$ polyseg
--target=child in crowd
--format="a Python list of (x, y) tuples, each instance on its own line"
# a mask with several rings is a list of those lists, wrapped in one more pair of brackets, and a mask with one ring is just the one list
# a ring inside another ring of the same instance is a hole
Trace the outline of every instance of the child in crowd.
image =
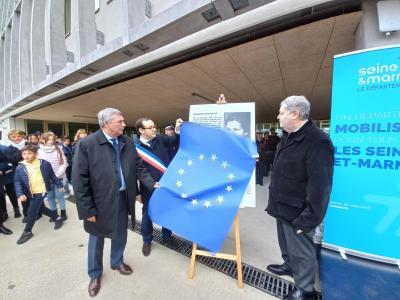
[(36, 134), (29, 134), (28, 137), (28, 142), (29, 144), (38, 145), (39, 143), (39, 136)]
[(66, 179), (64, 185), (65, 194), (64, 198), (67, 199), (72, 195), (72, 189), (70, 188), (71, 180), (72, 163), (73, 155), (73, 149), (71, 144), (71, 140), (68, 136), (64, 136), (62, 146), (63, 152), (66, 158), (68, 165), (66, 169)]
[[(14, 211), (14, 217), (17, 218), (21, 217), (18, 200), (17, 199), (14, 186), (14, 173), (16, 165), (10, 163), (4, 162), (0, 164), (0, 199), (3, 203), (5, 210), (4, 212), (0, 212), (4, 214), (4, 219), (8, 219), (8, 214), (6, 208), (6, 193), (13, 207)], [(8, 132), (8, 137), (10, 141), (10, 146), (18, 149), (19, 150), (24, 146), (26, 142), (25, 137), (25, 133), (17, 129), (13, 129)], [(26, 216), (28, 207), (23, 205), (24, 216)]]
[(75, 147), (79, 141), (81, 139), (87, 136), (87, 131), (84, 129), (78, 129), (75, 135), (73, 143), (73, 147)]
[[(41, 136), (38, 153), (38, 158), (48, 161), (51, 165), (54, 172), (57, 178), (62, 182), (65, 177), (66, 171), (68, 165), (64, 154), (61, 148), (55, 143), (56, 137), (54, 133), (50, 132), (45, 132)], [(57, 189), (54, 184), (49, 191), (48, 189), (47, 199), (51, 210), (57, 214), (57, 206), (56, 201), (59, 203), (61, 211), (61, 218), (64, 222), (67, 218), (65, 205), (64, 192)], [(51, 218), (50, 221), (54, 221)]]
[(8, 137), (10, 141), (10, 145), (21, 150), (26, 144), (26, 138), (25, 140), (26, 133), (20, 130), (16, 129), (9, 130)]
[(53, 186), (57, 186), (61, 192), (62, 190), (62, 183), (55, 175), (50, 163), (44, 160), (40, 160), (37, 158), (38, 154), (38, 147), (34, 145), (27, 145), (21, 149), (23, 160), (16, 169), (15, 182), (15, 187), (18, 198), (19, 201), (24, 202), (30, 199), (30, 205), (28, 211), (28, 219), (24, 231), (19, 239), (18, 238), (17, 244), (21, 244), (26, 242), (33, 236), (32, 231), (35, 222), (40, 209), (42, 208), (42, 212), (46, 215), (52, 218), (55, 223), (54, 229), (57, 230), (63, 225), (60, 217), (58, 217), (57, 212), (46, 207), (42, 205), (47, 192), (51, 190)]

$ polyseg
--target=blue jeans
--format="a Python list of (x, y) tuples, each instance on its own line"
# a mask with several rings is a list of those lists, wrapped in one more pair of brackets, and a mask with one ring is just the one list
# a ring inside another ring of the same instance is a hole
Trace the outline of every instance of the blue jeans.
[(56, 201), (56, 199), (60, 206), (61, 211), (62, 210), (65, 210), (65, 205), (64, 192), (60, 192), (56, 186), (54, 185), (53, 185), (51, 190), (49, 191), (48, 192), (47, 197), (49, 205), (51, 210), (55, 211), (57, 210)]
[[(148, 209), (149, 199), (147, 199), (143, 198), (142, 217), (141, 232), (143, 239), (144, 243), (150, 243), (153, 239), (153, 224), (151, 219), (149, 215), (148, 214)], [(171, 230), (170, 230), (166, 228), (162, 227), (162, 237), (164, 241), (166, 241), (170, 239), (172, 234)]]
[[(27, 220), (27, 222), (24, 231), (31, 232), (37, 218), (37, 216), (42, 206), (45, 196), (46, 195), (41, 195), (43, 196), (38, 196), (30, 198), (30, 203), (28, 211)], [(43, 206), (42, 210), (43, 214), (44, 214), (50, 217), (54, 220), (56, 220), (58, 216), (56, 212), (51, 210), (44, 206)]]
[[(128, 216), (128, 201), (126, 197), (126, 192), (124, 191), (119, 193), (119, 207), (117, 229), (116, 227), (117, 234), (117, 238), (111, 240), (111, 246), (110, 261), (111, 267), (116, 267), (120, 266), (123, 262), (123, 255), (125, 248), (127, 240)], [(96, 236), (91, 234), (89, 235), (88, 252), (88, 274), (91, 279), (97, 278), (101, 276), (103, 271), (103, 259), (104, 237)]]

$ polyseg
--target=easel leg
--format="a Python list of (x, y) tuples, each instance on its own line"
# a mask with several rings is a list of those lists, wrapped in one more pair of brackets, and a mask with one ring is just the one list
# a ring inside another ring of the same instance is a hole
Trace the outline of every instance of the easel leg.
[(197, 244), (195, 243), (193, 243), (192, 253), (190, 265), (188, 277), (190, 278), (188, 279), (193, 279), (194, 273), (195, 261), (197, 248)]
[(240, 241), (239, 222), (239, 218), (238, 214), (237, 214), (234, 221), (235, 238), (236, 242), (236, 251), (237, 265), (238, 283), (238, 287), (241, 288), (243, 287), (243, 278), (242, 269), (241, 252)]

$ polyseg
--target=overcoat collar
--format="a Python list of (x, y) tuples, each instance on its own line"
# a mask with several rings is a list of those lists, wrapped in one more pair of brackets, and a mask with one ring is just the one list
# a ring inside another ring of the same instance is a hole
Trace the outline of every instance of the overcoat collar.
[[(97, 142), (101, 145), (106, 144), (111, 144), (104, 134), (101, 129), (100, 129), (95, 132)], [(121, 150), (123, 149), (125, 145), (125, 141), (124, 140), (123, 135), (122, 135), (118, 137), (118, 141)]]

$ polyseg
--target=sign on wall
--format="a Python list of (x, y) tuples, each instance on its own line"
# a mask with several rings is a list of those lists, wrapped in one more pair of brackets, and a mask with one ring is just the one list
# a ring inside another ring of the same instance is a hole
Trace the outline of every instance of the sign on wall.
[(400, 260), (400, 115), (400, 46), (387, 48), (373, 49), (336, 56), (334, 60), (331, 123), (330, 134), (335, 147), (335, 162), (333, 190), (325, 222), (325, 233), (324, 242), (331, 245), (359, 252), (367, 256), (382, 257), (396, 260)]

